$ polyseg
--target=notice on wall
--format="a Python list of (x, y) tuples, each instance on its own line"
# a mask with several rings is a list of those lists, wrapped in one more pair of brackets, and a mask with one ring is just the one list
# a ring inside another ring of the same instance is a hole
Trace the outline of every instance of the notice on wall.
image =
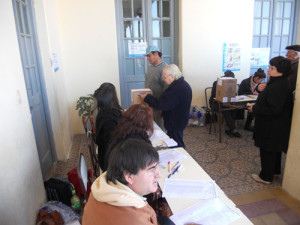
[(136, 43), (132, 43), (128, 42), (128, 45), (129, 57), (140, 57), (144, 56), (144, 55), (146, 52), (147, 44), (146, 42)]
[(57, 54), (56, 53), (52, 53), (51, 58), (52, 65), (55, 73), (56, 72), (59, 70), (59, 62), (58, 64)]
[(269, 63), (270, 52), (270, 48), (252, 48), (251, 57), (251, 59), (250, 64), (251, 68), (255, 68), (268, 67)]
[(236, 71), (240, 71), (241, 65), (241, 53), (240, 44), (238, 43), (224, 43), (223, 46), (223, 69), (222, 67), (223, 72), (227, 70)]

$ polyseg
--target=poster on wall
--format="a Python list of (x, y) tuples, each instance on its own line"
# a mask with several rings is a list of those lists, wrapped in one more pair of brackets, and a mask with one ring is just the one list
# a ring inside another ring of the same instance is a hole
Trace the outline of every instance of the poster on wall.
[(128, 45), (129, 57), (140, 57), (144, 56), (145, 52), (146, 52), (147, 44), (146, 42), (136, 43), (132, 43), (128, 42)]
[(268, 67), (269, 63), (270, 52), (270, 48), (252, 48), (250, 64), (251, 68), (255, 68)]
[(241, 65), (241, 55), (240, 44), (236, 43), (224, 43), (223, 46), (223, 72), (225, 72), (227, 70), (236, 71), (240, 71)]

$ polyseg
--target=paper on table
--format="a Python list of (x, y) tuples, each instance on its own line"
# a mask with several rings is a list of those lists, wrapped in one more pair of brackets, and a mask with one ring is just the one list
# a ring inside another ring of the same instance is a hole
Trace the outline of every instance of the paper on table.
[(166, 144), (168, 147), (173, 147), (177, 146), (177, 143), (174, 139), (171, 138), (163, 140)]
[(163, 143), (161, 142), (166, 139), (169, 139), (168, 135), (165, 134), (162, 130), (158, 129), (154, 129), (154, 131), (151, 137), (149, 138), (153, 146), (159, 145)]
[(171, 164), (172, 163), (183, 160), (184, 159), (188, 157), (175, 149), (171, 149), (173, 150), (170, 150), (162, 152), (159, 153), (160, 163), (160, 165), (164, 166), (167, 165), (167, 164), (169, 160)]
[(178, 198), (199, 199), (204, 199), (215, 198), (216, 196), (215, 184), (214, 181), (210, 180), (193, 180), (173, 179), (165, 179), (165, 183), (163, 193), (163, 197), (172, 198)]
[(225, 225), (229, 224), (240, 217), (240, 215), (232, 209), (223, 201), (219, 198), (214, 198), (212, 199), (204, 200), (193, 205), (189, 207), (170, 217), (171, 220), (177, 225), (191, 224), (194, 223), (205, 225), (211, 225), (220, 224)]

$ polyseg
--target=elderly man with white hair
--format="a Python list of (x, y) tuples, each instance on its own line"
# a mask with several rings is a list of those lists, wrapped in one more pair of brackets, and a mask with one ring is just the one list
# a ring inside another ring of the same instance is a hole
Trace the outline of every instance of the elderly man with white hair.
[(173, 138), (177, 143), (179, 147), (185, 148), (185, 145), (183, 141), (183, 131), (186, 127), (188, 123), (189, 115), (192, 97), (192, 90), (189, 84), (185, 81), (183, 76), (179, 69), (176, 65), (172, 64), (167, 66), (163, 70), (163, 79), (165, 83), (170, 86), (163, 92), (160, 98), (156, 98), (149, 94), (141, 96), (144, 100), (150, 106), (156, 109), (162, 110), (163, 114), (164, 124), (166, 130), (169, 137)]

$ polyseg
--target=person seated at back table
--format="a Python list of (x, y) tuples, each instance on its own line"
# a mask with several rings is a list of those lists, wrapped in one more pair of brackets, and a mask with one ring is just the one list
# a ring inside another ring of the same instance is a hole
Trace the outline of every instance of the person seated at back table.
[(109, 165), (107, 171), (95, 180), (91, 188), (91, 193), (84, 209), (82, 220), (83, 225), (154, 225), (161, 224), (159, 225), (175, 224), (166, 217), (157, 217), (155, 212), (142, 196), (155, 192), (158, 187), (158, 180), (161, 176), (158, 166), (159, 160), (159, 155), (152, 145), (144, 141), (136, 139), (126, 139), (125, 141), (117, 144), (111, 153), (109, 159)]
[[(249, 77), (249, 78), (243, 80), (240, 85), (238, 91), (238, 95), (257, 95), (260, 93), (259, 89), (257, 89), (260, 83), (266, 78), (266, 74), (265, 73), (260, 67), (254, 74), (254, 75)], [(246, 130), (253, 131), (253, 126), (252, 128), (251, 122), (253, 121), (254, 117), (253, 113), (248, 111), (247, 119), (244, 128)]]
[(117, 125), (122, 113), (121, 112), (122, 108), (119, 104), (115, 88), (113, 84), (109, 83), (103, 83), (99, 88), (96, 95), (97, 99), (97, 104), (98, 112), (96, 120), (96, 136), (95, 141), (98, 146), (98, 161), (102, 170), (103, 168), (104, 162), (107, 146), (111, 136), (111, 132), (114, 130)]
[[(229, 110), (225, 111), (222, 111), (222, 114), (225, 119), (226, 123), (225, 133), (230, 137), (236, 137), (240, 138), (241, 136), (241, 135), (237, 130), (235, 126), (235, 121), (237, 113), (237, 110)], [(214, 99), (216, 96), (216, 89), (217, 81), (214, 81), (211, 93), (211, 96), (209, 100), (210, 107), (212, 108), (213, 103)], [(222, 77), (229, 77), (234, 78), (235, 76), (233, 72), (229, 70), (228, 70), (224, 72), (224, 76)], [(214, 104), (214, 109), (216, 112), (217, 108), (217, 104)]]
[(111, 152), (115, 145), (129, 138), (133, 138), (137, 139), (142, 140), (150, 144), (152, 142), (148, 139), (153, 133), (153, 123), (154, 125), (153, 117), (153, 113), (151, 108), (145, 104), (134, 104), (127, 109), (123, 114), (117, 126), (113, 132), (112, 132), (110, 141), (109, 141), (106, 153), (104, 162), (103, 171), (107, 171), (108, 163), (109, 156)]

